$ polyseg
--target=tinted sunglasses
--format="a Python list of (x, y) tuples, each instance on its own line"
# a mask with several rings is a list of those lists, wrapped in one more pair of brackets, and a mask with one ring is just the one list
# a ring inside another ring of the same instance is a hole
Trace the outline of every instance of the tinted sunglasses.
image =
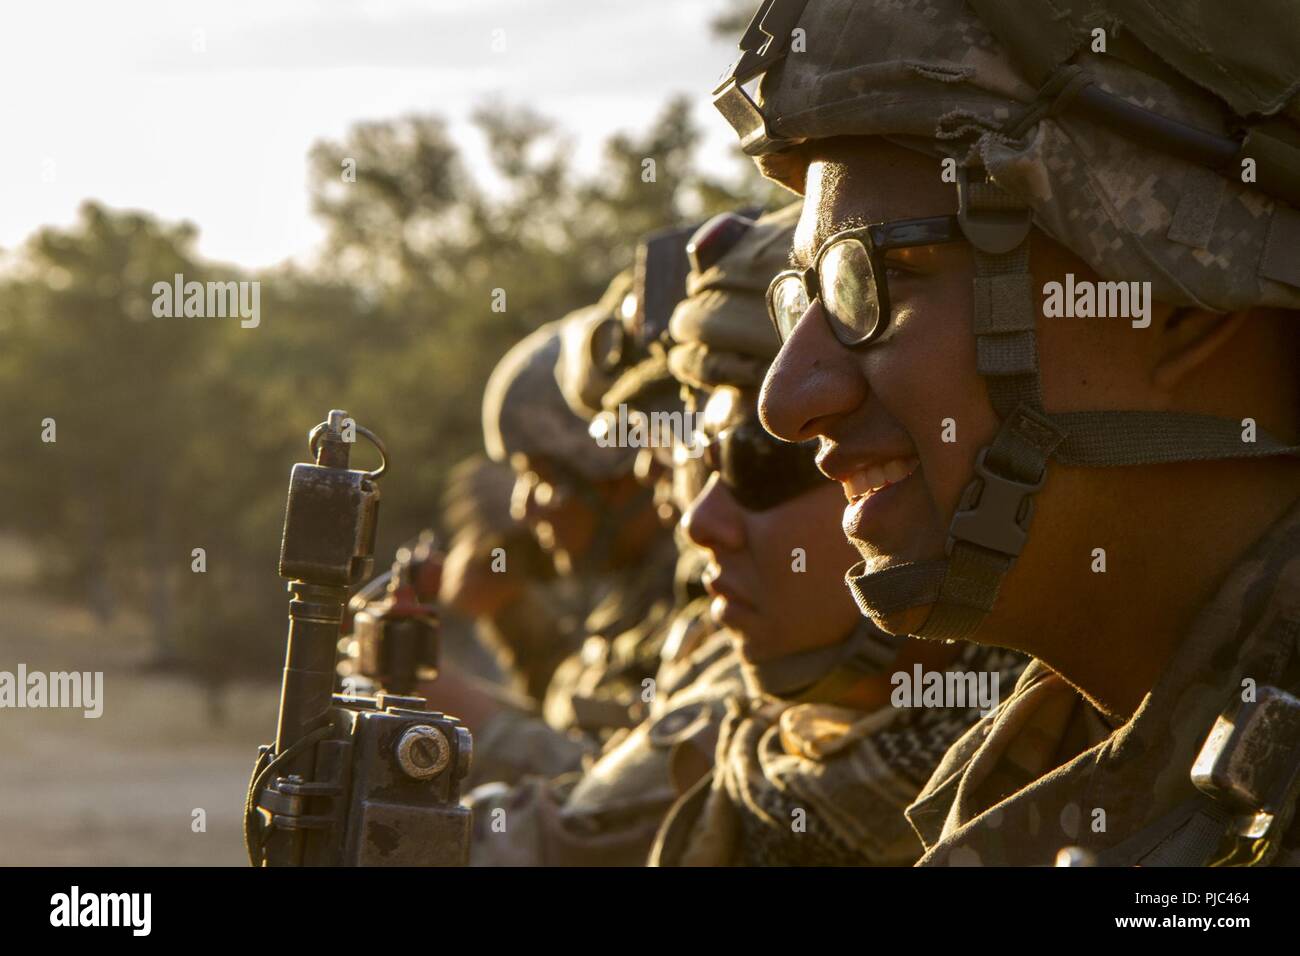
[(766, 511), (825, 483), (827, 479), (817, 468), (815, 458), (818, 444), (816, 440), (795, 444), (783, 442), (769, 434), (756, 418), (747, 418), (711, 437), (697, 434), (695, 438), (697, 457), (688, 457), (684, 448), (678, 453), (676, 464), (684, 482), (681, 492), (687, 500), (692, 500), (702, 492), (711, 474), (716, 473), (740, 506), (751, 511)]

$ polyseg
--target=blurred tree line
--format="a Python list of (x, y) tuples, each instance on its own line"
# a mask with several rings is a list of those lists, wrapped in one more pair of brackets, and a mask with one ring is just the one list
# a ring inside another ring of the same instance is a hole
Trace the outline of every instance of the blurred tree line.
[[(532, 328), (597, 299), (614, 273), (630, 263), (638, 236), (746, 204), (774, 205), (786, 201), (739, 157), (731, 170), (701, 170), (694, 162), (700, 136), (685, 100), (673, 100), (642, 134), (611, 137), (595, 172), (575, 171), (566, 134), (536, 113), (492, 102), (473, 118), (486, 143), (487, 164), (467, 161), (439, 117), (426, 115), (359, 124), (340, 142), (319, 142), (309, 154), (312, 206), (328, 229), (324, 245), (313, 264), (247, 273), (196, 255), (197, 228), (85, 202), (73, 228), (42, 228), (7, 260), (0, 284), (0, 397), (9, 462), (0, 472), (0, 529), (18, 532), (38, 547), (48, 591), (86, 602), (104, 622), (127, 608), (147, 615), (153, 636), (153, 666), (188, 672), (213, 686), (248, 673), (274, 677), (283, 652), (285, 593), (275, 571), (289, 466), (306, 455), (305, 434), (332, 407), (344, 408), (387, 441), (393, 467), (384, 480), (378, 564), (381, 569), (397, 544), (431, 522), (441, 478), (456, 460), (481, 448), (480, 400), (483, 383), (503, 351)], [(259, 280), (262, 323), (245, 329), (236, 318), (155, 318), (152, 287), (180, 272), (189, 280)], [(493, 311), (493, 289), (505, 289), (506, 311)], [(357, 444), (358, 465), (376, 461), (368, 446)], [(193, 571), (195, 548), (205, 549), (206, 571)], [(654, 179), (647, 182), (645, 159), (654, 159)]]

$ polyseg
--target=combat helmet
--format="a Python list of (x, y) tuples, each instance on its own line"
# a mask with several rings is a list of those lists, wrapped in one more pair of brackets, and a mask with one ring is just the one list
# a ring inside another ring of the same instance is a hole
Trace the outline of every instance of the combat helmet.
[(483, 424), (485, 448), (492, 461), (507, 462), (516, 454), (552, 459), (589, 483), (618, 477), (631, 471), (633, 456), (625, 449), (600, 447), (589, 437), (587, 422), (572, 410), (556, 378), (556, 367), (561, 354), (561, 341), (566, 319), (544, 325), (513, 346), (500, 361), (489, 378), (483, 397)]
[[(977, 471), (951, 521), (946, 558), (851, 573), (849, 583), (863, 612), (877, 618), (912, 607), (933, 606), (919, 636), (955, 639), (971, 635), (994, 605), (1002, 579), (1021, 552), (1049, 458), (1074, 466), (1104, 467), (1295, 454), (1298, 449), (1263, 433), (1245, 443), (1239, 422), (1205, 415), (1128, 411), (1044, 412), (1035, 344), (1036, 306), (1028, 269), (1028, 235), (1034, 225), (1083, 258), (1103, 279), (1148, 280), (1157, 301), (1224, 311), (1260, 306), (1300, 309), (1300, 78), (1300, 20), (1290, 3), (1270, 2), (1248, 22), (1230, 6), (1175, 0), (1155, 5), (1137, 0), (919, 0), (904, 11), (892, 0), (765, 0), (740, 41), (742, 54), (714, 92), (714, 102), (766, 175), (802, 192), (801, 143), (834, 136), (875, 135), (954, 163), (961, 230), (975, 253), (974, 319), (978, 364), (1002, 427), (978, 457)], [(746, 88), (761, 76), (755, 100)]]

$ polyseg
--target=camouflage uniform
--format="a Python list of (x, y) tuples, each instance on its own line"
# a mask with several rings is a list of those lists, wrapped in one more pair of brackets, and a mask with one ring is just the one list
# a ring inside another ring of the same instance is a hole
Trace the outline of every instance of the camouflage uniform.
[[(550, 725), (602, 744), (614, 731), (634, 728), (648, 713), (643, 700), (660, 665), (661, 654), (677, 605), (673, 579), (679, 553), (670, 531), (664, 528), (647, 546), (645, 556), (633, 567), (611, 573), (601, 584), (599, 596), (585, 622), (586, 637), (580, 648), (559, 666), (543, 702), (543, 715)], [(635, 298), (630, 271), (616, 276), (598, 303), (564, 318), (555, 376), (561, 394), (574, 416), (589, 422), (602, 410), (605, 396), (624, 374), (628, 354), (626, 324)], [(601, 451), (636, 456), (636, 449), (600, 447), (590, 435), (587, 440)], [(654, 491), (645, 489), (645, 507)]]
[[(679, 590), (673, 586), (678, 554), (672, 538), (666, 531), (636, 568), (605, 575), (594, 589), (598, 595), (584, 625), (585, 639), (580, 650), (558, 666), (541, 707), (547, 726), (581, 748), (589, 766), (583, 771), (557, 775), (540, 768), (511, 786), (481, 786), (469, 796), (476, 816), (471, 858), (474, 865), (633, 865), (643, 863), (653, 834), (672, 799), (708, 765), (723, 700), (739, 685), (739, 671), (727, 640), (691, 640), (692, 650), (679, 650), (665, 667), (662, 652), (669, 635), (676, 633), (675, 648), (684, 646), (683, 634), (699, 632), (699, 607), (688, 603), (677, 612)], [(580, 420), (594, 415), (620, 375), (616, 363), (603, 364), (619, 334), (613, 327), (630, 286), (619, 276), (599, 305), (566, 318), (554, 377), (570, 413)], [(493, 720), (486, 735), (491, 743), (508, 734), (517, 735), (516, 751), (556, 742), (516, 713)], [(620, 401), (637, 401), (638, 390), (621, 390)], [(656, 383), (641, 370), (643, 388)]]
[[(729, 636), (704, 622), (705, 604), (688, 600), (676, 612), (664, 601), (642, 623), (656, 636), (646, 640), (637, 629), (621, 648), (619, 641), (592, 641), (584, 649), (593, 660), (566, 662), (557, 673), (555, 687), (564, 691), (557, 701), (548, 695), (547, 716), (558, 723), (566, 719), (578, 723), (589, 712), (605, 727), (628, 714), (649, 714), (637, 725), (610, 734), (600, 755), (585, 772), (554, 779), (531, 777), (510, 788), (486, 787), (473, 791), (474, 827), (471, 861), (476, 865), (635, 865), (644, 863), (654, 836), (670, 806), (709, 769), (728, 701), (743, 696), (743, 672)], [(664, 393), (671, 374), (661, 352), (616, 377), (606, 388), (621, 403), (672, 402)], [(568, 366), (569, 379), (561, 384), (574, 410), (592, 414), (599, 404), (593, 384), (600, 378), (587, 362), (577, 361)], [(565, 345), (570, 357), (602, 353), (589, 344), (602, 338), (600, 313), (588, 313), (586, 328), (571, 329)], [(628, 678), (654, 675), (654, 694), (644, 695), (642, 686)], [(595, 675), (594, 692), (583, 692), (582, 674)], [(594, 666), (619, 661), (620, 654), (635, 666)], [(715, 294), (713, 305), (726, 304), (729, 297)]]
[(470, 458), (453, 468), (442, 496), (441, 524), (451, 550), (464, 540), (472, 544), (476, 561), (487, 562), (498, 547), (508, 555), (508, 573), (525, 579), (517, 597), (494, 614), (468, 621), (454, 615), (442, 615), (442, 654), (448, 666), (501, 685), (516, 694), (540, 699), (560, 662), (577, 647), (579, 621), (570, 605), (576, 600), (563, 581), (558, 581), (527, 527), (512, 518), (509, 507), (515, 477), (509, 467), (480, 458)]
[[(670, 538), (650, 546), (645, 564), (625, 571), (599, 570), (619, 523), (593, 495), (590, 504), (600, 516), (591, 571), (576, 570), (584, 595), (581, 623), (569, 646), (578, 645), (557, 667), (537, 705), (507, 706), (477, 735), (475, 779), (486, 780), (487, 766), (498, 779), (510, 782), (528, 774), (552, 776), (576, 770), (613, 731), (636, 724), (628, 709), (639, 702), (640, 682), (653, 674), (657, 640), (666, 632), (674, 556)], [(575, 330), (609, 314), (627, 281), (620, 277), (600, 304), (540, 328), (511, 349), (493, 372), (484, 394), (484, 434), (489, 456), (502, 463), (517, 453), (558, 461), (585, 482), (607, 480), (631, 473), (636, 450), (598, 445), (587, 432), (587, 422), (574, 411), (560, 379), (559, 366)]]
[(674, 612), (673, 576), (678, 554), (670, 536), (664, 534), (642, 566), (604, 582), (604, 597), (598, 602), (585, 622), (586, 637), (579, 648), (558, 666), (546, 692), (541, 710), (548, 724), (558, 730), (575, 732), (600, 743), (613, 731), (632, 728), (647, 714), (642, 701), (647, 681), (655, 678)]
[[(1034, 336), (1037, 309), (1027, 268), (1029, 223), (1072, 250), (1105, 280), (1149, 280), (1156, 301), (1223, 312), (1260, 307), (1300, 309), (1300, 102), (1293, 79), (1300, 32), (1294, 17), (1259, 28), (1208, 3), (1052, 3), (1045, 0), (831, 0), (807, 5), (776, 0), (746, 34), (743, 55), (714, 98), (766, 174), (801, 192), (808, 159), (802, 143), (836, 136), (877, 136), (956, 163), (961, 225), (976, 262), (973, 297), (978, 366), (1003, 427), (985, 453), (1002, 459), (987, 480), (1041, 483), (1049, 458), (1085, 468), (1296, 454), (1296, 447), (1272, 437), (1246, 444), (1233, 420), (1172, 413), (1043, 411)], [(1297, 794), (1291, 771), (1300, 739), (1300, 702), (1276, 690), (1296, 692), (1297, 520), (1293, 510), (1232, 573), (1130, 720), (1114, 727), (1040, 661), (1027, 668), (1013, 696), (957, 742), (908, 814), (928, 849), (922, 863), (1046, 864), (1063, 845), (1078, 844), (1104, 864), (1237, 863), (1295, 859), (1295, 838), (1284, 839)], [(948, 559), (852, 573), (849, 582), (866, 614), (931, 605), (922, 634), (947, 637), (967, 635), (994, 606), (998, 582), (1017, 555), (957, 518), (950, 530)], [(1240, 711), (1245, 677), (1258, 683), (1260, 709)], [(1239, 174), (1248, 162), (1270, 172), (1253, 180)], [(1187, 145), (1193, 139), (1218, 149), (1217, 159)], [(757, 101), (743, 87), (762, 74)], [(1110, 49), (1093, 50), (1099, 33)]]
[[(494, 778), (511, 782), (531, 774), (544, 779), (579, 769), (583, 758), (594, 759), (613, 736), (625, 734), (650, 714), (650, 700), (666, 702), (676, 682), (654, 684), (676, 613), (675, 574), (678, 550), (666, 528), (647, 547), (641, 561), (624, 570), (581, 572), (589, 607), (578, 631), (577, 649), (560, 661), (535, 711), (507, 708), (478, 735), (479, 748), (493, 754)], [(484, 400), (485, 436), (490, 455), (500, 460), (517, 451), (551, 457), (592, 481), (628, 474), (632, 468), (637, 449), (598, 445), (588, 432), (588, 423), (625, 370), (620, 350), (632, 287), (629, 272), (616, 276), (598, 303), (572, 313), (517, 345), (494, 374)], [(603, 551), (619, 522), (619, 515), (604, 514), (593, 550)], [(631, 507), (649, 506), (650, 488)], [(480, 769), (473, 772), (475, 780), (493, 780)]]
[[(651, 865), (717, 866), (722, 865), (911, 865), (923, 850), (903, 814), (951, 744), (981, 718), (978, 709), (940, 708), (905, 709), (888, 706), (870, 713), (826, 703), (798, 702), (759, 695), (733, 697), (721, 729), (713, 771), (677, 803), (657, 837)], [(1013, 684), (1026, 663), (1022, 654), (968, 644), (949, 670), (998, 673), (1000, 683)]]
[[(838, 646), (797, 654), (758, 666), (743, 664), (744, 690), (728, 700), (711, 771), (677, 801), (656, 838), (651, 865), (818, 865), (911, 864), (922, 850), (902, 813), (948, 748), (980, 715), (974, 708), (885, 708), (869, 713), (837, 705), (831, 678), (852, 652), (865, 655), (858, 674), (887, 671), (899, 646), (865, 622)], [(668, 363), (687, 387), (705, 389), (723, 385), (754, 387), (760, 382), (779, 343), (764, 313), (762, 296), (772, 275), (783, 267), (799, 209), (797, 204), (760, 219), (729, 253), (689, 280), (691, 297), (679, 306), (670, 325), (675, 343)], [(949, 671), (997, 672), (1000, 685), (1012, 686), (1026, 658), (1013, 652), (967, 645)]]
[(477, 866), (633, 866), (643, 864), (656, 831), (673, 801), (707, 769), (725, 710), (724, 702), (741, 688), (740, 670), (728, 640), (718, 634), (689, 656), (690, 679), (656, 697), (656, 715), (612, 737), (598, 759), (585, 771), (552, 778), (530, 775), (512, 787), (492, 786), (476, 789), (468, 799), (474, 810), (470, 864)]
[[(1127, 722), (1114, 728), (1064, 680), (1037, 660), (1026, 670), (1012, 695), (992, 715), (970, 730), (948, 754), (907, 814), (927, 848), (922, 865), (1049, 865), (1061, 846), (1080, 846), (1106, 865), (1198, 864), (1218, 861), (1225, 857), (1212, 821), (1202, 816), (1210, 802), (1190, 781), (1191, 768), (1217, 717), (1242, 699), (1244, 687), (1274, 686), (1300, 696), (1300, 507), (1296, 507), (1234, 570), (1202, 612), (1154, 688)], [(1174, 857), (1168, 838), (1203, 824), (1207, 834), (1204, 858)], [(1300, 864), (1300, 827), (1292, 825), (1288, 837), (1273, 835), (1275, 863)], [(1293, 726), (1289, 746), (1300, 744)]]

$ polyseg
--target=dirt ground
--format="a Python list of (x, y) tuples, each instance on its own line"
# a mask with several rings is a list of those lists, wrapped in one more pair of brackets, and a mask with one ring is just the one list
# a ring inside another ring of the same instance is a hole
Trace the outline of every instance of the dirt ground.
[[(278, 686), (227, 687), (220, 702), (227, 716), (224, 726), (210, 726), (208, 697), (197, 685), (177, 677), (140, 673), (148, 647), (140, 623), (124, 620), (103, 631), (86, 610), (51, 603), (33, 594), (31, 565), (15, 541), (0, 538), (0, 671), (16, 672), (20, 662), (30, 671), (104, 671), (103, 715), (90, 720), (79, 710), (0, 709), (0, 865), (245, 865), (241, 827), (242, 799), (258, 744), (273, 736)], [(282, 640), (280, 621), (268, 622), (267, 640)], [(205, 830), (196, 833), (196, 810), (203, 810)]]

